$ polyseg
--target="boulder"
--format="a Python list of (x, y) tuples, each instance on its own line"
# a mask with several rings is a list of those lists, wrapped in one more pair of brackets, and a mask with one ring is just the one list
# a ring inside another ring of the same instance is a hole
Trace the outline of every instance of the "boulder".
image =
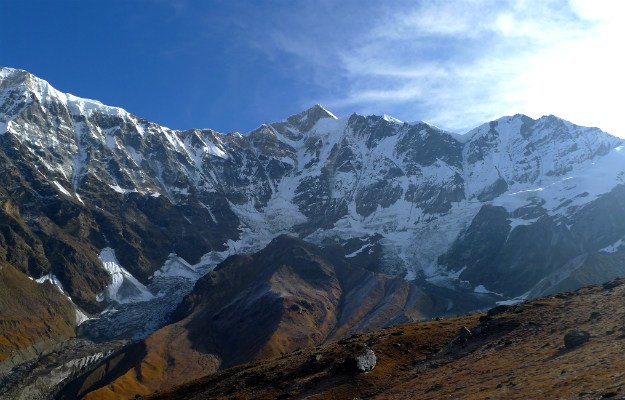
[(370, 349), (366, 349), (364, 352), (354, 358), (356, 369), (361, 372), (367, 372), (372, 370), (376, 366), (377, 362), (377, 358), (374, 352)]
[(568, 349), (573, 349), (578, 347), (582, 345), (587, 342), (590, 338), (590, 334), (585, 331), (571, 331), (565, 335), (564, 340), (565, 347)]

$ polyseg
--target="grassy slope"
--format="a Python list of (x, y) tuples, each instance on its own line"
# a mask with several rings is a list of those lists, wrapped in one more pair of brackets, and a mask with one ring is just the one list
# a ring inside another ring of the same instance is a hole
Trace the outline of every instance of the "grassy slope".
[(0, 361), (8, 359), (13, 351), (29, 347), (36, 343), (51, 340), (62, 340), (74, 336), (74, 328), (75, 312), (68, 300), (54, 287), (50, 283), (38, 284), (30, 279), (23, 273), (7, 264), (0, 264)]
[[(625, 395), (625, 306), (625, 285), (619, 280), (616, 286), (592, 286), (575, 292), (537, 300), (511, 307), (501, 314), (488, 318), (478, 314), (422, 323), (406, 324), (299, 351), (280, 358), (247, 364), (213, 374), (195, 382), (155, 396), (159, 399), (194, 399), (217, 398), (262, 399), (285, 398), (336, 399), (370, 398), (387, 399), (434, 399), (447, 398), (478, 399), (509, 399), (596, 398)], [(344, 363), (344, 359), (359, 352), (365, 346), (372, 347), (378, 358), (378, 365), (371, 373), (359, 374), (350, 370)], [(591, 333), (591, 341), (572, 351), (563, 349), (563, 336), (572, 329), (582, 329)], [(449, 345), (461, 326), (467, 326), (477, 333), (466, 341)]]

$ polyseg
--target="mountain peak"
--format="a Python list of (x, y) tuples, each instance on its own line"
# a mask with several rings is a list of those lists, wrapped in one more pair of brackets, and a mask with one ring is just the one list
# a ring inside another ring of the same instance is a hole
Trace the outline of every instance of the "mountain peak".
[(334, 114), (329, 111), (319, 104), (315, 104), (315, 105), (304, 111), (294, 115), (288, 117), (286, 121), (291, 124), (299, 128), (303, 132), (310, 130), (319, 120), (327, 118), (338, 119)]
[(0, 79), (2, 79), (14, 74), (18, 72), (24, 72), (24, 71), (12, 68), (6, 67), (0, 67)]
[(47, 81), (25, 70), (6, 67), (0, 67), (0, 84), (3, 90), (17, 90), (25, 93), (29, 92), (31, 97), (37, 98), (38, 101), (47, 103), (52, 102), (59, 102), (80, 112), (90, 113), (94, 111), (98, 111), (102, 113), (120, 116), (127, 116), (128, 112), (121, 108), (112, 106), (108, 106), (97, 100), (79, 97), (68, 93), (62, 92), (55, 88)]
[(303, 112), (305, 113), (317, 114), (321, 116), (323, 117), (321, 118), (328, 118), (339, 119), (334, 114), (327, 109), (318, 103)]
[(6, 67), (0, 67), (0, 85), (4, 87), (8, 84), (9, 85), (17, 85), (21, 84), (25, 82), (27, 77), (32, 76), (30, 73), (24, 70)]

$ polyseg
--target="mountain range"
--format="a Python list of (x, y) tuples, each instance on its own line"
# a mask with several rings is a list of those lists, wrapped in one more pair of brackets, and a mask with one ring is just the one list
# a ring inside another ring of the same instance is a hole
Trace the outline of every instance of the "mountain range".
[[(132, 388), (127, 395), (147, 394), (218, 369), (394, 324), (483, 309), (497, 303), (508, 304), (607, 281), (625, 273), (625, 167), (624, 140), (594, 128), (582, 127), (550, 115), (535, 119), (522, 115), (502, 117), (459, 136), (423, 122), (403, 122), (389, 116), (353, 115), (339, 119), (319, 104), (279, 122), (264, 124), (250, 133), (221, 133), (208, 129), (172, 130), (102, 103), (65, 94), (26, 71), (0, 68), (0, 281), (12, 290), (1, 291), (0, 372), (12, 397), (29, 393), (16, 382), (39, 371), (36, 359), (67, 344), (72, 336), (98, 343), (130, 339), (133, 343), (72, 369), (41, 391), (43, 398), (72, 380), (74, 394), (98, 388)], [(126, 373), (139, 365), (150, 365), (155, 373), (136, 378)], [(88, 358), (94, 349), (81, 342), (76, 359)], [(96, 372), (117, 359), (113, 374)], [(182, 361), (166, 364), (180, 356), (201, 367), (193, 369)]]

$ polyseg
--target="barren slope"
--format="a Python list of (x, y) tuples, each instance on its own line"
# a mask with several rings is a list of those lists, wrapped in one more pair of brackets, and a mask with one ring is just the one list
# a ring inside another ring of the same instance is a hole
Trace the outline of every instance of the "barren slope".
[[(372, 398), (383, 399), (438, 399), (443, 398), (466, 399), (577, 399), (622, 398), (625, 394), (625, 359), (622, 355), (625, 348), (625, 310), (623, 306), (625, 287), (621, 279), (608, 284), (584, 288), (575, 292), (541, 299), (484, 314), (478, 314), (437, 321), (400, 325), (369, 334), (353, 336), (349, 339), (299, 351), (284, 357), (249, 364), (226, 370), (154, 397), (158, 399), (200, 399), (215, 398), (262, 399), (285, 398), (334, 399)], [(374, 350), (379, 363), (371, 373), (361, 374), (350, 368), (345, 360), (358, 354), (366, 345)], [(564, 348), (563, 337), (572, 330), (583, 330), (590, 333), (590, 340), (579, 347), (568, 350)], [(457, 331), (464, 326), (470, 327), (472, 335), (463, 340)]]

